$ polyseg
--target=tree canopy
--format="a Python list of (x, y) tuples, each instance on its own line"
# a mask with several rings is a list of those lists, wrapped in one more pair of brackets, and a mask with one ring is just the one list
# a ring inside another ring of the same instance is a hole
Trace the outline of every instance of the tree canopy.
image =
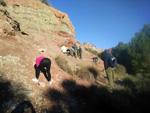
[(137, 34), (136, 32), (134, 36), (129, 43), (125, 44), (123, 42), (119, 42), (117, 46), (112, 49), (112, 51), (113, 55), (117, 57), (118, 63), (124, 65), (126, 68), (128, 73), (136, 74), (138, 73), (142, 73), (144, 75), (150, 75), (150, 24), (146, 24)]
[(129, 48), (128, 52), (132, 59), (131, 62), (132, 66), (132, 70), (133, 68), (134, 72), (139, 73), (146, 73), (144, 74), (148, 73), (147, 74), (149, 73), (150, 75), (150, 25), (148, 24), (146, 25), (144, 25), (143, 29), (138, 33), (134, 34), (136, 35), (134, 36), (129, 44)]

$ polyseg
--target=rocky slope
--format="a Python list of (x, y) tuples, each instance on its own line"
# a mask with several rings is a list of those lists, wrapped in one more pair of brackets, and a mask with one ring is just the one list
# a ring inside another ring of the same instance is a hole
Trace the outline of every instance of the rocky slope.
[(93, 50), (98, 52), (99, 53), (103, 52), (104, 50), (105, 49), (100, 49), (95, 46), (92, 44), (88, 42), (86, 43), (84, 43), (83, 46), (85, 48)]
[[(68, 98), (64, 84), (70, 85), (70, 81), (77, 85), (82, 85), (86, 88), (92, 86), (89, 82), (81, 80), (77, 77), (73, 77), (59, 68), (55, 62), (55, 58), (59, 55), (63, 56), (68, 61), (68, 65), (75, 71), (78, 67), (79, 64), (94, 65), (91, 58), (94, 56), (87, 52), (81, 44), (77, 43), (78, 47), (80, 45), (83, 49), (83, 58), (81, 61), (79, 58), (75, 59), (74, 57), (67, 56), (60, 52), (60, 47), (63, 45), (70, 47), (76, 42), (75, 34), (75, 30), (67, 14), (57, 10), (42, 3), (37, 0), (4, 0), (7, 4), (6, 8), (0, 5), (0, 90), (0, 94), (1, 98), (0, 105), (1, 103), (0, 110), (2, 112), (9, 113), (16, 108), (19, 103), (26, 104), (22, 107), (32, 107), (32, 105), (37, 113), (46, 113), (42, 110), (48, 110), (56, 107), (60, 107), (64, 110), (66, 110), (69, 103), (67, 105), (60, 102), (54, 101), (51, 97), (56, 90), (65, 96), (68, 102), (72, 102), (71, 106), (75, 106), (73, 105), (78, 103), (74, 98)], [(52, 64), (51, 71), (53, 83), (51, 87), (49, 86), (47, 81), (41, 72), (41, 74), (39, 79), (40, 83), (38, 84), (33, 83), (31, 79), (35, 77), (35, 71), (34, 69), (35, 59), (40, 56), (44, 56), (48, 57), (52, 60)], [(97, 67), (101, 72), (104, 68), (103, 63), (100, 58)], [(25, 112), (29, 113), (30, 109)]]

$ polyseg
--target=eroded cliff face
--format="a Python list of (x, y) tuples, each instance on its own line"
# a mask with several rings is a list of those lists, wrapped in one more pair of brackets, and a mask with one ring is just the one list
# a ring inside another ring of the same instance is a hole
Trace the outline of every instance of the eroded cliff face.
[[(3, 0), (7, 3), (7, 7), (1, 8), (1, 14), (3, 11), (3, 16), (6, 20), (3, 20), (3, 22), (2, 21), (3, 25), (1, 26), (9, 26), (8, 30), (16, 30), (20, 31), (24, 34), (29, 36), (34, 40), (32, 41), (38, 42), (42, 40), (46, 40), (48, 38), (53, 39), (55, 42), (59, 47), (63, 44), (71, 46), (75, 41), (75, 32), (74, 27), (68, 17), (68, 15), (51, 7), (46, 5), (42, 3), (37, 0)], [(15, 28), (14, 27), (12, 24), (17, 24)]]

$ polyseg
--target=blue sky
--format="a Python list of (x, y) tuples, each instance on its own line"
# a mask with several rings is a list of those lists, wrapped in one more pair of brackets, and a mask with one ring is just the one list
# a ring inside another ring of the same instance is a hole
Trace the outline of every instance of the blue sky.
[(115, 46), (120, 42), (128, 43), (134, 35), (135, 33), (141, 31), (139, 30), (143, 28), (144, 24), (150, 24), (150, 0), (49, 0), (52, 7), (53, 7), (65, 13), (67, 13), (73, 25), (74, 25), (76, 34), (75, 33), (76, 39), (76, 40), (82, 43), (88, 42), (92, 44), (101, 49), (108, 49)]

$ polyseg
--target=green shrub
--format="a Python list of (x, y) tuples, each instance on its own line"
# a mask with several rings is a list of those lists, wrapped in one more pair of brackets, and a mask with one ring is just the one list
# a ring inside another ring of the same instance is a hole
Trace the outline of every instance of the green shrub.
[(6, 6), (6, 3), (2, 0), (0, 0), (0, 5), (5, 6)]
[(131, 80), (131, 77), (125, 77), (122, 82), (122, 85), (126, 87), (127, 88), (129, 88), (133, 90), (134, 88), (135, 90), (135, 82), (132, 78)]
[(150, 94), (150, 80), (148, 79), (140, 79), (142, 80), (138, 80), (136, 83), (136, 88), (138, 92), (138, 93), (143, 94), (147, 94), (145, 93)]
[(73, 71), (71, 69), (68, 64), (68, 62), (65, 58), (61, 56), (57, 56), (55, 59), (56, 62), (58, 66), (66, 72), (72, 75), (73, 75)]
[(143, 79), (139, 78), (138, 78), (132, 75), (133, 76), (129, 75), (125, 77), (124, 78), (120, 84), (121, 85), (124, 87), (124, 90), (130, 89), (132, 92), (132, 94), (149, 95), (150, 95), (150, 86), (149, 88), (150, 84), (150, 79), (148, 78), (141, 78)]

